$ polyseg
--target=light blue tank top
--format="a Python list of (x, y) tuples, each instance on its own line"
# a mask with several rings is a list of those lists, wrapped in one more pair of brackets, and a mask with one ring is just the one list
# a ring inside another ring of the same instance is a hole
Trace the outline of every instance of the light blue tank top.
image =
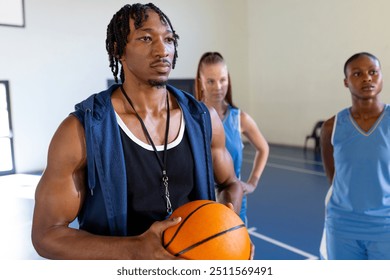
[(338, 113), (335, 120), (335, 125), (333, 129), (332, 142), (334, 150), (335, 172), (331, 190), (331, 195), (327, 205), (326, 214), (326, 223), (328, 230), (339, 236), (355, 239), (381, 241), (390, 240), (390, 106), (386, 105), (384, 110), (376, 122), (368, 132), (361, 130), (351, 115), (348, 108)]
[(243, 147), (244, 147), (241, 136), (240, 117), (240, 110), (229, 105), (223, 121), (224, 131), (225, 131), (226, 147), (230, 154), (233, 160), (235, 172), (237, 177), (240, 178), (243, 153)]

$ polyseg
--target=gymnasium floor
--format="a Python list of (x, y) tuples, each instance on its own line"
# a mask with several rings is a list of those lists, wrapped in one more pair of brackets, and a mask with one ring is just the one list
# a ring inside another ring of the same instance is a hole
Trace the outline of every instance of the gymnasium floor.
[[(318, 259), (318, 250), (321, 238), (324, 214), (324, 200), (328, 185), (319, 156), (311, 150), (305, 152), (300, 148), (270, 145), (270, 157), (256, 192), (248, 196), (248, 227), (256, 248), (255, 259), (260, 260), (293, 260)], [(28, 260), (41, 259), (33, 249), (30, 238), (31, 219), (34, 202), (34, 195), (35, 187), (39, 179), (39, 175), (17, 174), (19, 175), (0, 176), (0, 218), (2, 222), (0, 245), (0, 259), (24, 259)], [(242, 177), (246, 179), (250, 171), (253, 154), (253, 149), (246, 144)]]
[[(294, 260), (319, 259), (319, 247), (321, 239), (324, 219), (324, 199), (329, 186), (323, 168), (320, 156), (309, 149), (305, 152), (300, 148), (271, 145), (269, 158), (265, 169), (256, 191), (248, 196), (248, 227), (256, 248), (255, 259), (261, 260), (265, 259), (272, 260)], [(252, 162), (253, 154), (251, 146), (244, 149), (245, 154), (242, 178), (248, 178)]]

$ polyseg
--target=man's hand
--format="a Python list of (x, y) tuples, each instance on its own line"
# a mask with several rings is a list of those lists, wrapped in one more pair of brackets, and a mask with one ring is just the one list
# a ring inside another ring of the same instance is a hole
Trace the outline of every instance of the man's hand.
[(171, 254), (163, 247), (162, 242), (162, 235), (164, 231), (168, 228), (176, 225), (181, 222), (181, 217), (173, 217), (166, 220), (154, 222), (148, 230), (139, 236), (139, 240), (141, 243), (138, 248), (139, 252), (139, 259), (150, 260), (180, 260), (181, 258), (176, 257)]

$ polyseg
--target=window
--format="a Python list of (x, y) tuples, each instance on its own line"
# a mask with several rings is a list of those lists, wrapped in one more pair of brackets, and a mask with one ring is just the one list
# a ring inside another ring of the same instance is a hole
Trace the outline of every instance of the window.
[(9, 87), (7, 81), (0, 81), (0, 175), (11, 174), (15, 173), (14, 160), (13, 144), (13, 140), (11, 120), (10, 103)]

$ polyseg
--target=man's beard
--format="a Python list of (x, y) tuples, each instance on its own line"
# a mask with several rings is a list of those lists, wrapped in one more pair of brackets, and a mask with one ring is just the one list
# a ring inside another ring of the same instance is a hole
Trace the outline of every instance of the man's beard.
[(153, 87), (160, 88), (162, 88), (166, 86), (167, 84), (167, 80), (148, 80), (149, 85)]

